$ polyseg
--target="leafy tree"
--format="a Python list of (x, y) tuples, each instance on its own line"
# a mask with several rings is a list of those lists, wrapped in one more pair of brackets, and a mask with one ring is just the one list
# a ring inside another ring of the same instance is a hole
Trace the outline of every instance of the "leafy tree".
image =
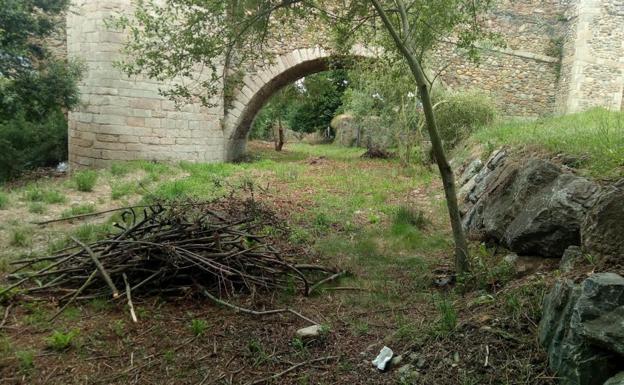
[[(334, 38), (338, 50), (345, 50), (355, 40), (384, 47), (384, 52), (397, 54), (409, 68), (423, 107), (427, 129), (442, 178), (453, 231), (457, 271), (462, 272), (469, 270), (468, 248), (461, 225), (453, 174), (438, 133), (430, 95), (431, 82), (423, 68), (425, 56), (442, 39), (455, 34), (459, 45), (471, 58), (478, 56), (474, 42), (489, 35), (483, 30), (480, 17), (491, 5), (492, 0), (346, 0), (339, 3), (334, 0), (172, 0), (160, 5), (153, 0), (138, 1), (133, 21), (124, 16), (117, 20), (118, 26), (129, 29), (130, 38), (126, 47), (133, 58), (122, 66), (130, 74), (143, 73), (159, 79), (188, 78), (191, 82), (180, 82), (165, 93), (173, 98), (198, 99), (206, 103), (219, 92), (221, 79), (226, 81), (231, 70), (252, 60), (268, 56), (265, 42), (282, 40), (284, 31), (301, 32), (300, 23), (307, 23), (312, 30), (323, 30)], [(200, 81), (193, 81), (194, 67), (199, 63), (214, 70), (211, 77)], [(221, 74), (217, 70), (224, 61), (227, 67)]]
[(23, 169), (51, 165), (67, 158), (67, 123), (63, 113), (78, 103), (77, 81), (82, 73), (82, 66), (78, 63), (69, 63), (63, 59), (54, 57), (46, 47), (45, 41), (52, 36), (63, 23), (69, 0), (0, 0), (0, 147), (4, 150), (0, 156), (0, 180), (17, 176)]

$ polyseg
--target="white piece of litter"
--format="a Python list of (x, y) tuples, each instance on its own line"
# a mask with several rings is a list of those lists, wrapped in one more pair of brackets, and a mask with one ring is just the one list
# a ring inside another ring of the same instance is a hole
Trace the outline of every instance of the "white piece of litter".
[(385, 370), (387, 365), (390, 361), (392, 358), (394, 354), (392, 350), (388, 347), (384, 346), (381, 350), (379, 354), (372, 362), (372, 364), (376, 366), (380, 371), (384, 371)]

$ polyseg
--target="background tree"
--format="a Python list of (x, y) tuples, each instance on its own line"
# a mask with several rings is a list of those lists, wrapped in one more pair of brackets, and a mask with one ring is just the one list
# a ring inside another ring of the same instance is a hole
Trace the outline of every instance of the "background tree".
[(45, 43), (64, 23), (64, 14), (69, 4), (69, 0), (0, 0), (0, 149), (0, 181), (18, 175), (22, 170), (39, 166), (50, 166), (67, 159), (67, 123), (64, 112), (79, 102), (77, 83), (83, 68), (77, 63), (70, 63), (51, 54)]
[[(269, 56), (265, 42), (283, 39), (283, 31), (303, 32), (295, 24), (302, 21), (316, 29), (321, 28), (334, 37), (336, 49), (343, 52), (355, 40), (384, 47), (387, 53), (393, 52), (402, 57), (410, 70), (423, 107), (427, 129), (443, 182), (455, 243), (456, 268), (460, 273), (468, 270), (469, 264), (467, 244), (462, 229), (456, 195), (453, 173), (449, 164), (438, 132), (430, 96), (431, 82), (424, 72), (423, 65), (427, 54), (442, 40), (452, 35), (457, 36), (457, 44), (469, 57), (477, 57), (475, 44), (478, 39), (488, 37), (482, 28), (480, 17), (491, 6), (491, 0), (233, 0), (172, 0), (160, 5), (152, 0), (145, 0), (137, 3), (134, 21), (125, 16), (117, 20), (117, 26), (129, 29), (130, 38), (125, 48), (135, 59), (122, 64), (129, 74), (143, 73), (161, 79), (172, 79), (175, 75), (193, 79), (194, 66), (201, 63), (213, 69), (210, 79), (188, 86), (182, 81), (164, 93), (172, 98), (197, 99), (207, 103), (220, 92), (217, 80), (226, 78), (233, 66), (244, 66), (248, 60)], [(227, 67), (220, 75), (217, 71), (224, 57)]]

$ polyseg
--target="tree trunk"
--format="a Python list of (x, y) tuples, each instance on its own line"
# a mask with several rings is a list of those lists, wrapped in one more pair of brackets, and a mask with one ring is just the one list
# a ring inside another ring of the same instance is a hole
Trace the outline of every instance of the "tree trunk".
[(282, 124), (281, 118), (278, 118), (278, 130), (277, 135), (275, 139), (275, 150), (279, 152), (283, 150), (282, 149), (284, 144), (284, 130)]
[(439, 169), (444, 188), (455, 245), (455, 264), (458, 274), (468, 272), (470, 268), (468, 247), (461, 221), (456, 192), (454, 173), (447, 159), (437, 127), (430, 95), (428, 83), (422, 68), (411, 48), (409, 38), (410, 27), (403, 0), (394, 0), (399, 8), (403, 38), (398, 34), (391, 21), (378, 0), (370, 0), (397, 47), (406, 60), (417, 84), (425, 116), (427, 129), (431, 140), (433, 153)]

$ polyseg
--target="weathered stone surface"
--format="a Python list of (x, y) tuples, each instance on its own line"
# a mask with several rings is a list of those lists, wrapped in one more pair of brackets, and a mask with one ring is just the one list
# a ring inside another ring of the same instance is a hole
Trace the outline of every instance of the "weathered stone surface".
[(587, 252), (592, 254), (619, 257), (624, 257), (624, 179), (615, 185), (605, 190), (599, 197), (597, 202), (593, 208), (582, 225), (581, 234), (583, 245)]
[(578, 246), (570, 246), (565, 250), (560, 262), (559, 270), (563, 272), (570, 272), (574, 268), (575, 264), (582, 260), (583, 254), (581, 248)]
[(615, 351), (624, 357), (624, 306), (620, 306), (612, 311), (608, 312), (593, 320), (585, 322), (583, 330), (583, 334), (597, 344)]
[(589, 180), (564, 172), (553, 163), (539, 159), (530, 159), (524, 164), (519, 162), (499, 160), (499, 154), (495, 154), (487, 164), (483, 171), (473, 178), (475, 185), (463, 201), (466, 206), (463, 222), (468, 234), (473, 238), (498, 241), (518, 253), (551, 257), (561, 257), (566, 248), (572, 245), (580, 245), (580, 227), (589, 209), (595, 202), (599, 188)]
[(471, 162), (468, 165), (460, 176), (458, 180), (459, 186), (463, 186), (469, 181), (474, 178), (477, 174), (483, 167), (483, 163), (480, 159), (476, 159)]
[(605, 385), (624, 385), (624, 371), (623, 371), (609, 379), (608, 381), (603, 384)]
[[(618, 334), (612, 327), (608, 334), (595, 329), (603, 326), (607, 319), (618, 315), (619, 307), (624, 306), (624, 278), (612, 273), (602, 273), (591, 276), (580, 285), (574, 285), (570, 280), (558, 281), (544, 299), (543, 314), (539, 329), (539, 341), (547, 348), (550, 366), (562, 379), (561, 383), (565, 385), (601, 385), (621, 369), (622, 356), (618, 356), (618, 351), (621, 347)], [(602, 318), (609, 314), (607, 318)]]

